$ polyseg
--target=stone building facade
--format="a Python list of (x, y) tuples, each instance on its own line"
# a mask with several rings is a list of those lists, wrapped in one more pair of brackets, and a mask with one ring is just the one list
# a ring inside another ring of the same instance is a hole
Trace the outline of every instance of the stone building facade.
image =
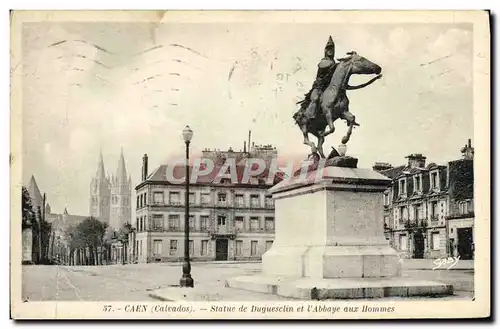
[(116, 175), (106, 176), (103, 158), (101, 152), (95, 176), (91, 179), (90, 190), (90, 215), (108, 224), (112, 229), (117, 230), (123, 227), (124, 224), (131, 221), (131, 203), (132, 185), (130, 175), (127, 174), (123, 152), (122, 149), (116, 173)]
[(473, 237), (472, 230), (474, 218), (473, 213), (473, 150), (470, 141), (462, 150), (463, 158), (440, 165), (433, 163), (426, 164), (426, 157), (420, 154), (412, 154), (407, 157), (408, 161), (406, 165), (396, 167), (383, 163), (378, 163), (372, 168), (392, 179), (391, 187), (384, 192), (384, 223), (386, 235), (393, 247), (412, 258), (435, 258), (461, 255), (461, 259), (469, 259), (473, 257)]
[[(274, 238), (274, 203), (271, 196), (267, 191), (279, 178), (275, 175), (275, 180), (269, 185), (267, 180), (268, 168), (260, 176), (252, 178), (247, 182), (242, 181), (244, 166), (236, 166), (238, 184), (228, 179), (216, 179), (217, 166), (223, 165), (224, 161), (220, 161), (212, 173), (199, 177), (195, 183), (190, 184), (190, 193), (189, 197), (190, 253), (192, 259), (200, 261), (249, 260), (260, 260), (262, 256), (272, 245)], [(136, 211), (133, 224), (134, 232), (129, 235), (129, 247), (127, 252), (133, 261), (142, 263), (157, 262), (182, 261), (184, 253), (185, 191), (184, 184), (176, 184), (167, 180), (166, 171), (170, 170), (167, 165), (162, 165), (147, 176), (147, 155), (143, 159), (143, 180), (136, 188)], [(185, 177), (185, 165), (172, 167), (174, 177)], [(229, 156), (235, 155), (230, 149)]]

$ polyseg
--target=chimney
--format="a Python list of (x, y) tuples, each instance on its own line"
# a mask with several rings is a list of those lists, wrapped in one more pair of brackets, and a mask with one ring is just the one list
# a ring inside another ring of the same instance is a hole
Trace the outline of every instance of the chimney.
[(406, 157), (408, 160), (408, 166), (411, 168), (423, 168), (425, 167), (426, 157), (421, 154), (412, 154)]
[(148, 175), (148, 158), (147, 154), (144, 154), (143, 158), (142, 173), (142, 181), (145, 181)]
[(473, 160), (474, 154), (474, 149), (471, 144), (471, 139), (468, 139), (468, 142), (461, 150), (462, 155), (464, 159), (469, 160)]
[(244, 141), (244, 145), (243, 152), (246, 153), (246, 141)]
[(249, 130), (248, 137), (248, 149), (249, 153), (251, 151), (250, 146), (251, 148), (251, 130)]

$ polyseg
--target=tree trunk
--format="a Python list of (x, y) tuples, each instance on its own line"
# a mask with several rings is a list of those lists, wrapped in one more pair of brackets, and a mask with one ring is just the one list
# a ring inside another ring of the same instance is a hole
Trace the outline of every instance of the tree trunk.
[(94, 265), (98, 266), (99, 264), (98, 250), (98, 246), (96, 245), (94, 248)]

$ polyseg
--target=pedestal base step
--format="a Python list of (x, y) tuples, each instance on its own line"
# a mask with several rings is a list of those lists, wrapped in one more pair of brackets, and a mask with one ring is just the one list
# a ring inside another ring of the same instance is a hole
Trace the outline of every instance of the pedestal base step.
[(426, 296), (433, 297), (449, 295), (453, 295), (453, 286), (434, 281), (418, 280), (402, 277), (378, 278), (355, 278), (323, 279), (272, 277), (258, 275), (253, 276), (245, 276), (237, 277), (226, 280), (226, 286), (232, 288), (269, 294), (285, 297), (306, 300), (343, 299), (373, 298)]

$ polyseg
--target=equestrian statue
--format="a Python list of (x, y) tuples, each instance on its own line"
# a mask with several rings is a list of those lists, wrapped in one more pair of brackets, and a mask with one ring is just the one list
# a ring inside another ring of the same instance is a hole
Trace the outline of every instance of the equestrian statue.
[[(326, 136), (335, 132), (334, 122), (339, 118), (346, 121), (348, 128), (347, 133), (342, 139), (342, 144), (346, 144), (349, 140), (353, 127), (359, 125), (355, 120), (355, 116), (349, 112), (349, 101), (346, 94), (346, 90), (354, 90), (363, 88), (371, 84), (382, 77), (381, 72), (381, 67), (375, 64), (353, 51), (347, 53), (347, 57), (337, 59), (339, 62), (335, 62), (335, 45), (331, 35), (325, 47), (324, 56), (319, 63), (316, 78), (310, 91), (306, 95), (304, 99), (296, 104), (300, 104), (300, 108), (293, 116), (296, 123), (300, 128), (304, 137), (304, 144), (310, 146), (312, 154), (319, 154), (320, 158), (325, 158), (322, 147)], [(350, 77), (354, 74), (374, 74), (378, 75), (365, 83), (357, 86), (352, 86), (348, 85)], [(313, 142), (309, 140), (309, 133), (315, 136), (318, 141), (316, 146)]]

